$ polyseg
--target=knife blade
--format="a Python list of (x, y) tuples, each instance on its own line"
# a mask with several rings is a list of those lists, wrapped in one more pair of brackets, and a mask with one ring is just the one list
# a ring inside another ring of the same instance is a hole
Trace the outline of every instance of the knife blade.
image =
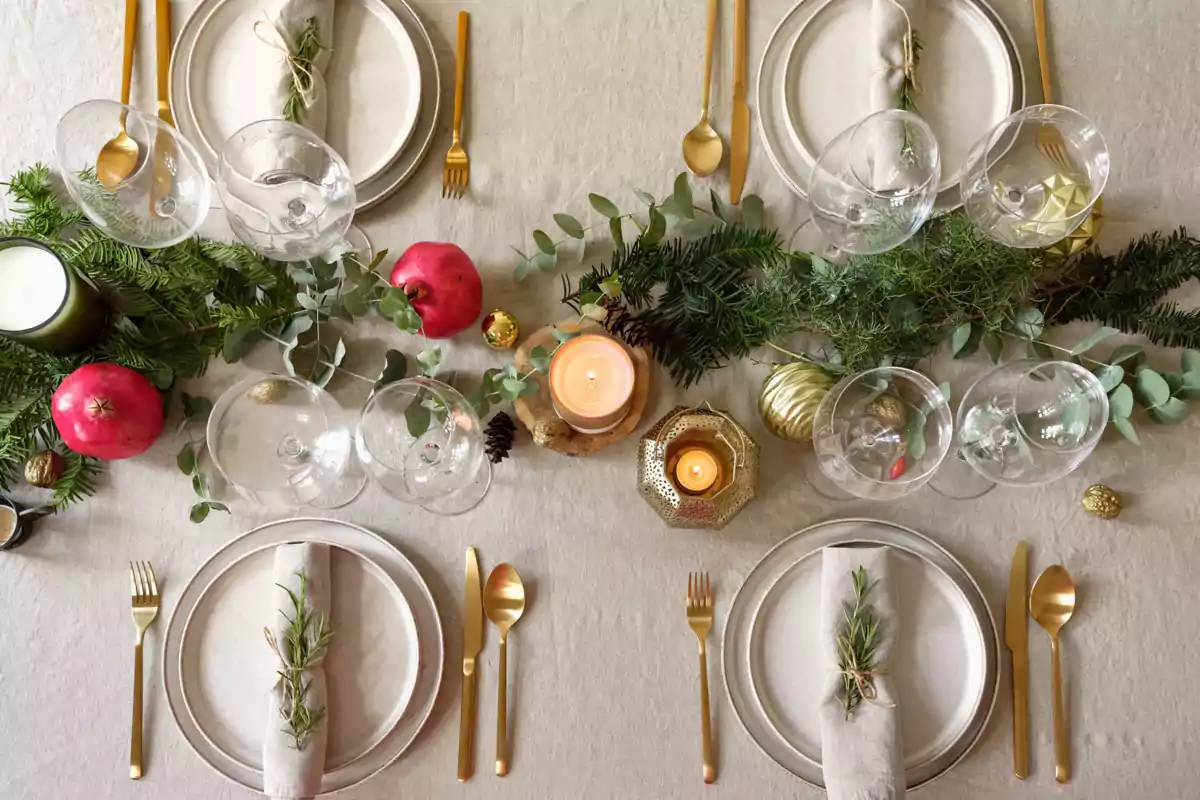
[(750, 138), (750, 112), (746, 99), (746, 35), (747, 15), (746, 0), (736, 0), (735, 5), (734, 79), (730, 150), (730, 200), (733, 205), (740, 203), (747, 173)]
[(1013, 740), (1014, 774), (1023, 780), (1029, 773), (1028, 710), (1028, 564), (1028, 544), (1021, 540), (1016, 546), (1010, 573), (1005, 615), (1005, 644), (1011, 653), (1013, 689)]
[(466, 781), (471, 777), (473, 770), (473, 742), (475, 725), (476, 659), (482, 648), (483, 632), (483, 612), (480, 573), (476, 550), (472, 546), (466, 550), (465, 582), (465, 598), (463, 618), (463, 676), (458, 769), (458, 781)]

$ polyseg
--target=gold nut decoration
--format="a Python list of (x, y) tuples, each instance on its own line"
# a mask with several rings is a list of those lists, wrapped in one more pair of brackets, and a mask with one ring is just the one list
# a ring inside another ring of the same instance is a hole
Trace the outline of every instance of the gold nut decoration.
[(1062, 240), (1044, 249), (1048, 254), (1062, 258), (1068, 258), (1088, 248), (1095, 240), (1103, 226), (1104, 215), (1103, 198), (1098, 198), (1091, 211), (1079, 228)]
[(251, 399), (260, 404), (271, 404), (277, 401), (283, 394), (286, 384), (279, 380), (269, 379), (260, 382), (251, 388), (248, 393)]
[(501, 309), (495, 309), (484, 318), (481, 327), (485, 342), (494, 349), (511, 349), (515, 347), (520, 335), (520, 327), (517, 318), (510, 313)]
[(807, 362), (799, 361), (775, 366), (764, 382), (759, 396), (758, 409), (765, 426), (773, 435), (789, 441), (802, 442), (811, 440), (813, 422), (818, 407), (834, 384), (833, 377), (823, 368)]
[(1099, 484), (1088, 487), (1085, 491), (1081, 501), (1082, 507), (1089, 513), (1101, 519), (1109, 520), (1117, 518), (1123, 509), (1123, 502), (1121, 496), (1109, 487)]
[(43, 450), (32, 455), (25, 464), (24, 475), (26, 482), (33, 486), (40, 488), (51, 488), (57, 483), (62, 474), (65, 467), (65, 461), (61, 455), (53, 451)]
[(867, 415), (874, 417), (883, 425), (895, 428), (904, 429), (907, 423), (907, 408), (902, 400), (894, 394), (885, 393), (872, 400), (865, 409)]

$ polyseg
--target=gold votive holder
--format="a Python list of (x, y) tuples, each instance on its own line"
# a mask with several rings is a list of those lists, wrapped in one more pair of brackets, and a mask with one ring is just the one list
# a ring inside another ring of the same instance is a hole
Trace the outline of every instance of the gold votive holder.
[[(706, 406), (698, 407), (678, 406), (666, 415), (643, 436), (639, 444), (638, 484), (641, 494), (670, 527), (696, 529), (721, 529), (756, 495), (759, 461), (759, 447), (744, 429), (726, 413)], [(697, 462), (702, 465), (703, 486), (689, 485), (687, 478), (681, 481), (677, 471), (681, 463), (701, 454)]]

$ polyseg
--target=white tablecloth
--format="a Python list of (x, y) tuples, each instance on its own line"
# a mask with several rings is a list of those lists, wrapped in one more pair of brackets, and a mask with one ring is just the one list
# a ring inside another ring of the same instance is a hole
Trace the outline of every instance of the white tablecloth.
[[(825, 502), (808, 490), (800, 471), (809, 451), (768, 438), (752, 407), (764, 368), (747, 362), (715, 375), (690, 392), (655, 391), (647, 422), (683, 399), (728, 407), (764, 445), (761, 496), (722, 533), (669, 531), (635, 492), (635, 439), (586, 460), (569, 460), (519, 440), (515, 459), (500, 466), (487, 502), (468, 515), (446, 520), (388, 500), (373, 489), (337, 516), (374, 528), (399, 545), (423, 571), (437, 599), (449, 637), (444, 687), (427, 728), (404, 759), (346, 797), (369, 800), (397, 798), (815, 798), (821, 796), (767, 760), (741, 729), (723, 690), (719, 643), (725, 609), (744, 576), (771, 545), (803, 526), (833, 516), (876, 515), (921, 529), (952, 550), (977, 576), (1000, 619), (1012, 544), (1020, 536), (1033, 543), (1032, 571), (1061, 560), (1079, 581), (1079, 611), (1063, 634), (1075, 772), (1067, 787), (1053, 785), (1047, 642), (1031, 625), (1033, 778), (1012, 779), (1007, 678), (987, 734), (965, 762), (920, 793), (925, 798), (1185, 798), (1200, 794), (1200, 656), (1200, 599), (1192, 582), (1200, 557), (1194, 478), (1200, 423), (1143, 431), (1144, 450), (1110, 439), (1076, 475), (1039, 491), (998, 490), (978, 501), (955, 503), (927, 491), (893, 505)], [(448, 113), (435, 152), (406, 190), (360, 220), (377, 244), (398, 252), (417, 239), (453, 241), (465, 247), (484, 271), (487, 304), (513, 309), (530, 328), (560, 316), (557, 281), (542, 279), (520, 289), (509, 281), (513, 246), (560, 210), (586, 217), (589, 190), (632, 204), (631, 184), (662, 194), (682, 165), (678, 141), (698, 117), (704, 18), (703, 0), (415, 0), (430, 27), (445, 71), (453, 71), (454, 15), (463, 7), (473, 15), (467, 130), (472, 166), (471, 197), (457, 203), (440, 199), (440, 159), (448, 143)], [(185, 519), (192, 491), (173, 465), (180, 440), (169, 434), (145, 456), (113, 467), (96, 499), (42, 523), (38, 537), (15, 553), (0, 554), (0, 795), (4, 800), (126, 798), (209, 800), (252, 797), (207, 768), (180, 738), (163, 699), (158, 655), (167, 615), (188, 577), (220, 543), (271, 516), (236, 502), (235, 513), (195, 527)], [(1114, 154), (1106, 242), (1116, 248), (1134, 234), (1195, 221), (1200, 205), (1199, 107), (1192, 82), (1200, 57), (1192, 4), (1050, 1), (1059, 97), (1096, 118)], [(51, 156), (55, 120), (76, 101), (118, 94), (124, 4), (118, 0), (5, 0), (0, 5), (0, 175)], [(530, 607), (510, 640), (512, 775), (491, 776), (497, 645), (490, 631), (481, 669), (477, 777), (464, 787), (455, 782), (463, 548), (478, 546), (485, 570), (511, 560), (529, 583)], [(137, 784), (127, 778), (132, 639), (126, 561), (151, 559), (165, 592), (165, 611), (147, 637), (146, 778)], [(702, 786), (694, 639), (683, 618), (686, 572), (709, 569), (719, 610), (710, 663), (720, 776), (715, 787)], [(802, 212), (775, 174), (755, 132), (748, 182), (784, 229)], [(1126, 492), (1130, 507), (1117, 523), (1088, 518), (1077, 506), (1082, 488), (1099, 480)], [(153, 109), (153, 3), (143, 0), (134, 102)], [(728, 132), (732, 2), (725, 0), (714, 92), (714, 119)], [(750, 73), (790, 0), (751, 0)], [(1037, 96), (1031, 13), (1025, 0), (1000, 0), (999, 11), (1016, 33)], [(446, 348), (449, 367), (475, 371), (502, 359), (469, 334)], [(365, 372), (384, 343), (406, 345), (381, 325), (357, 348)], [(193, 389), (213, 397), (246, 368), (219, 369)], [(346, 380), (331, 387), (346, 403), (358, 402), (361, 390)], [(263, 352), (256, 363), (277, 368), (277, 354)], [(176, 31), (190, 4), (174, 2)], [(985, 364), (972, 360), (955, 388)]]

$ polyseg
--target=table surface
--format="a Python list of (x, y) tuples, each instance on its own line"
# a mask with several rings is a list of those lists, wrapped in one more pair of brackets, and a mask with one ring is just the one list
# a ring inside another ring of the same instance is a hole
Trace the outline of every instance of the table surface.
[[(963, 763), (920, 793), (924, 798), (1097, 797), (1193, 797), (1198, 778), (1200, 595), (1190, 590), (1200, 548), (1192, 490), (1199, 424), (1143, 432), (1143, 450), (1109, 438), (1077, 474), (1038, 491), (998, 490), (977, 501), (954, 502), (925, 491), (895, 504), (831, 503), (814, 496), (801, 475), (809, 450), (769, 438), (754, 412), (754, 391), (766, 368), (747, 361), (711, 376), (690, 392), (657, 386), (646, 419), (655, 419), (677, 402), (706, 400), (732, 411), (764, 446), (760, 496), (723, 533), (669, 531), (636, 493), (634, 439), (584, 460), (569, 460), (521, 440), (480, 508), (449, 520), (386, 499), (374, 488), (335, 516), (379, 530), (419, 564), (436, 597), (448, 635), (445, 683), (427, 727), (408, 755), (348, 798), (803, 798), (821, 796), (764, 757), (741, 728), (722, 688), (720, 623), (737, 586), (772, 544), (816, 520), (873, 515), (924, 530), (960, 558), (977, 577), (999, 619), (1014, 540), (1032, 542), (1031, 571), (1064, 562), (1079, 581), (1079, 611), (1063, 635), (1076, 778), (1065, 788), (1053, 784), (1048, 644), (1031, 625), (1033, 778), (1022, 783), (1011, 777), (1009, 692), (1004, 687), (984, 739)], [(446, 70), (452, 73), (455, 14), (463, 7), (473, 12), (467, 135), (472, 161), (471, 195), (460, 203), (440, 200), (440, 157), (449, 141), (447, 114), (433, 155), (403, 192), (359, 220), (377, 244), (398, 252), (417, 239), (453, 241), (466, 248), (483, 271), (488, 304), (511, 309), (530, 325), (560, 317), (556, 280), (511, 284), (512, 246), (559, 210), (587, 216), (586, 192), (597, 191), (631, 205), (631, 185), (663, 193), (682, 166), (678, 141), (698, 116), (704, 17), (702, 0), (416, 0)], [(191, 488), (173, 466), (180, 438), (168, 434), (145, 456), (113, 466), (95, 499), (43, 523), (39, 535), (17, 553), (0, 555), (0, 717), (7, 722), (0, 752), (0, 798), (250, 798), (199, 761), (177, 731), (163, 699), (158, 651), (170, 609), (189, 576), (222, 542), (272, 516), (241, 504), (199, 527), (186, 520)], [(1200, 113), (1187, 79), (1200, 64), (1191, 4), (1053, 1), (1049, 10), (1060, 97), (1097, 120), (1114, 154), (1105, 243), (1115, 249), (1135, 234), (1193, 221), (1200, 204), (1196, 142)], [(54, 122), (75, 102), (118, 93), (123, 4), (117, 0), (5, 0), (0, 6), (1, 173), (52, 157)], [(516, 564), (530, 584), (531, 605), (512, 638), (513, 772), (506, 780), (490, 775), (497, 639), (489, 632), (483, 656), (477, 777), (465, 786), (455, 782), (462, 549), (478, 546), (485, 570), (504, 560)], [(165, 590), (165, 611), (148, 636), (146, 731), (147, 775), (139, 785), (126, 778), (132, 639), (125, 570), (129, 558), (152, 560)], [(686, 572), (710, 570), (719, 610), (710, 665), (720, 778), (714, 787), (701, 786), (695, 643), (682, 613)], [(747, 190), (763, 195), (775, 223), (785, 230), (805, 213), (775, 173), (755, 136)], [(723, 4), (713, 110), (720, 129), (729, 130), (733, 2)], [(134, 102), (153, 109), (153, 3), (143, 0)], [(1116, 523), (1083, 515), (1077, 499), (1093, 481), (1125, 491), (1130, 507)], [(1037, 96), (1031, 12), (1025, 0), (997, 0), (998, 11), (1015, 32)], [(754, 68), (774, 26), (793, 0), (751, 0), (750, 57)], [(503, 360), (470, 334), (445, 347), (450, 367), (472, 372)], [(369, 366), (384, 345), (412, 347), (381, 326), (366, 329), (351, 355)], [(932, 371), (961, 389), (985, 365), (936, 362)], [(249, 367), (217, 369), (192, 389), (214, 397)], [(360, 401), (359, 388), (341, 381), (331, 387), (346, 404)], [(266, 351), (253, 360), (260, 368), (278, 368), (278, 353)], [(176, 31), (191, 4), (174, 2)], [(724, 173), (712, 182), (724, 194)]]

